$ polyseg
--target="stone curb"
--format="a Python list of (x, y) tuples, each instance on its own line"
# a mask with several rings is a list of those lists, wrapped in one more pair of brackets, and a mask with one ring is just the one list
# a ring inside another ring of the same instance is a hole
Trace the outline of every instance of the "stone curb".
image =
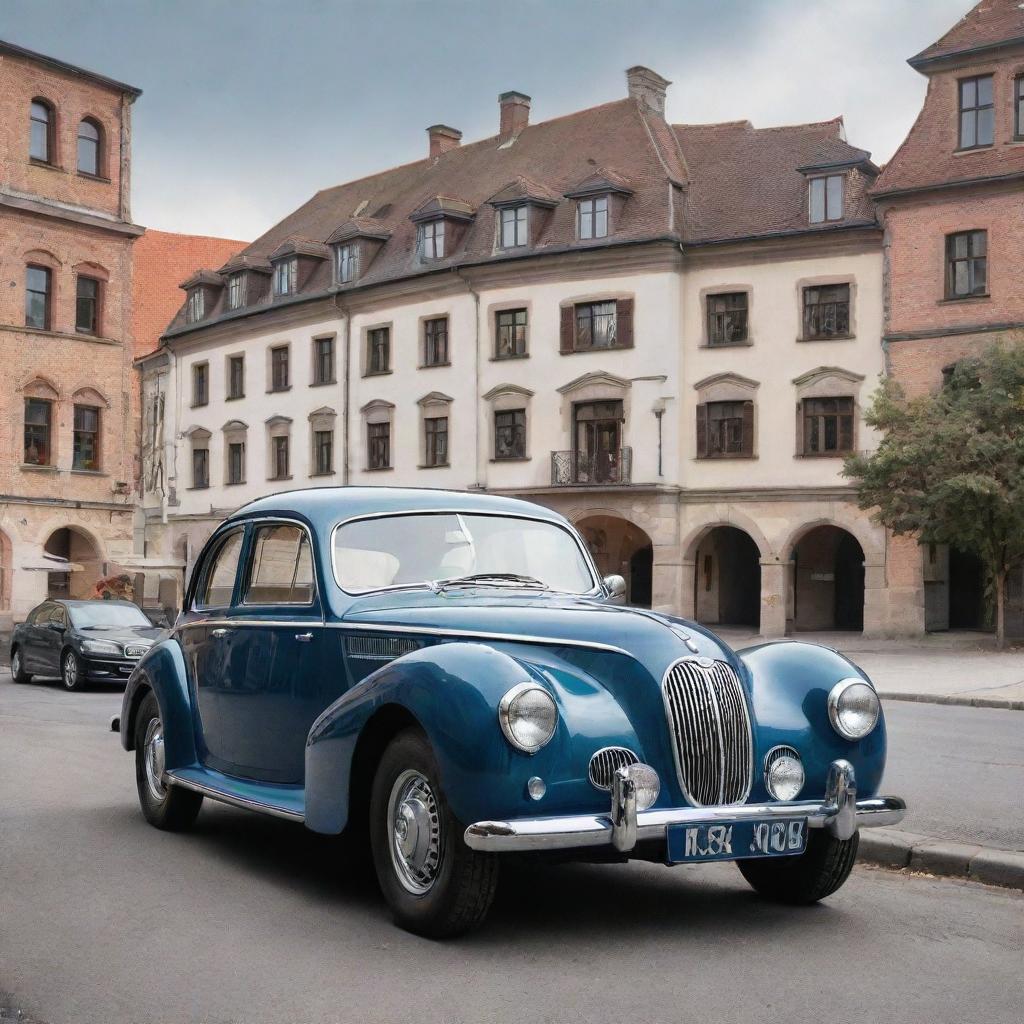
[(980, 697), (972, 697), (968, 695), (956, 695), (886, 692), (879, 691), (878, 696), (884, 700), (888, 700), (948, 705), (1003, 709), (1007, 710), (1024, 711), (1024, 700), (1004, 698)]
[(893, 829), (882, 828), (861, 830), (858, 861), (899, 870), (906, 869), (937, 875), (963, 878), (978, 882), (1024, 890), (1024, 853), (943, 840)]

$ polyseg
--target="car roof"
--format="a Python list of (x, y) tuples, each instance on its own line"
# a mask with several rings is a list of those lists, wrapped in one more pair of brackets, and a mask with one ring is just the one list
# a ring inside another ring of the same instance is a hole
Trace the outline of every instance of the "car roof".
[(361, 486), (340, 486), (302, 489), (282, 492), (257, 499), (241, 507), (227, 521), (231, 521), (262, 515), (290, 513), (300, 515), (321, 528), (356, 516), (418, 511), (447, 511), (503, 513), (511, 515), (526, 515), (564, 524), (564, 518), (552, 510), (523, 500), (498, 495), (439, 489)]

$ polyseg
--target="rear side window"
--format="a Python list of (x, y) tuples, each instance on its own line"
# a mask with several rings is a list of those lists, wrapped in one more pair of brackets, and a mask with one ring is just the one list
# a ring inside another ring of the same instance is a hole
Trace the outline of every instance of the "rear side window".
[(304, 530), (296, 526), (281, 524), (260, 527), (255, 533), (251, 568), (243, 600), (247, 605), (282, 604), (310, 605), (315, 595), (311, 554), (308, 539)]
[(231, 534), (221, 545), (215, 555), (203, 583), (202, 591), (197, 600), (197, 607), (205, 608), (230, 606), (242, 543), (243, 531), (239, 530)]

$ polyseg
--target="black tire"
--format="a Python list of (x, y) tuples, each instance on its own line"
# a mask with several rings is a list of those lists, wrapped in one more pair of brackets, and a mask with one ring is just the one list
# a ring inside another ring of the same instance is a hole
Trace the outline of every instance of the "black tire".
[(162, 723), (158, 703), (154, 694), (150, 691), (142, 701), (135, 723), (135, 757), (137, 786), (142, 813), (149, 823), (159, 829), (170, 831), (188, 830), (194, 823), (204, 801), (202, 795), (178, 786), (163, 785), (155, 787), (151, 785), (147, 764), (149, 753), (147, 741), (152, 724), (162, 730)]
[(65, 690), (74, 691), (84, 689), (81, 661), (73, 649), (66, 648), (61, 652), (60, 669), (60, 677)]
[[(439, 771), (429, 742), (419, 730), (411, 729), (396, 735), (384, 752), (373, 781), (370, 804), (370, 840), (376, 874), (384, 896), (391, 909), (396, 924), (411, 932), (433, 938), (449, 938), (481, 925), (497, 891), (498, 858), (471, 850), (463, 841), (464, 828), (453, 815), (441, 789)], [(411, 891), (415, 881), (404, 881), (400, 863), (409, 863), (392, 844), (397, 843), (394, 821), (399, 811), (393, 804), (408, 785), (418, 786), (425, 781), (430, 800), (420, 800), (420, 805), (431, 810), (419, 819), (429, 826), (425, 832), (417, 826), (415, 834), (437, 836), (436, 842), (427, 841), (427, 846), (435, 855), (425, 857), (425, 865), (432, 865), (424, 892)]]
[(859, 842), (859, 833), (855, 832), (849, 840), (839, 840), (824, 829), (809, 830), (806, 850), (802, 855), (774, 858), (761, 858), (738, 860), (738, 866), (745, 879), (762, 896), (773, 901), (794, 905), (807, 905), (828, 897), (840, 888), (849, 876), (855, 863)]
[(12, 678), (15, 683), (22, 684), (31, 683), (33, 676), (24, 670), (21, 651), (16, 646), (11, 653), (11, 668)]

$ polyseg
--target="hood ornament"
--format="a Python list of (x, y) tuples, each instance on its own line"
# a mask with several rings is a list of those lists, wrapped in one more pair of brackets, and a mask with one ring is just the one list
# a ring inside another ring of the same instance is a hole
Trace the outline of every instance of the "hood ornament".
[(671, 625), (670, 628), (675, 635), (681, 640), (692, 653), (699, 653), (699, 649), (697, 645), (689, 634), (685, 633), (682, 629), (675, 625)]

